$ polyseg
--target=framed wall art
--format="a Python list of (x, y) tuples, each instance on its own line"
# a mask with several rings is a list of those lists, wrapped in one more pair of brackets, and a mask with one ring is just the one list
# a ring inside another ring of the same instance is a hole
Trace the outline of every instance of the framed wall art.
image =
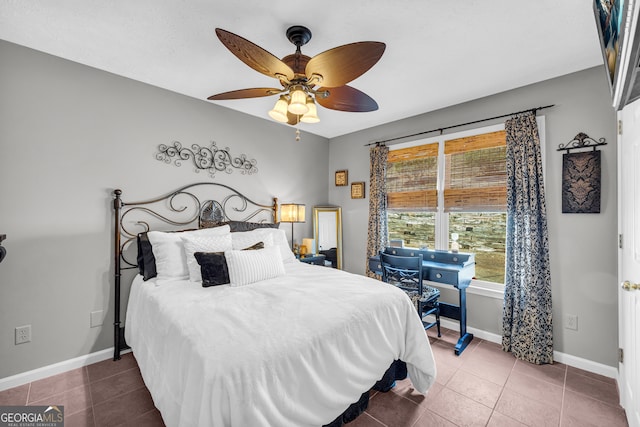
[(348, 184), (348, 171), (346, 170), (340, 170), (335, 172), (335, 186), (347, 186)]
[[(601, 152), (596, 148), (607, 144), (604, 138), (597, 140), (590, 137), (585, 133), (580, 132), (568, 143), (559, 145), (558, 151), (567, 151), (563, 154), (562, 183), (562, 213), (600, 213), (601, 197)], [(589, 151), (570, 152), (575, 149), (589, 149)]]
[(351, 198), (354, 199), (361, 199), (365, 198), (365, 183), (363, 182), (355, 182), (351, 184)]

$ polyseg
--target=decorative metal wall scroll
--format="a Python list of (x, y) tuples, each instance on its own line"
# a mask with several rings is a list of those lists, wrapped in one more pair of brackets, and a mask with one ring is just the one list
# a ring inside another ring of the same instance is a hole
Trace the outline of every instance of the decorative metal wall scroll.
[(159, 144), (159, 152), (155, 154), (157, 160), (181, 166), (182, 161), (192, 160), (197, 172), (204, 169), (212, 178), (218, 172), (232, 173), (234, 169), (240, 170), (241, 174), (253, 174), (258, 172), (257, 163), (256, 159), (248, 159), (245, 153), (233, 158), (229, 152), (229, 148), (225, 147), (224, 149), (218, 148), (215, 141), (212, 141), (209, 147), (201, 146), (197, 144), (192, 144), (190, 148), (182, 146), (180, 142), (174, 141), (172, 145)]
[[(559, 144), (558, 151), (567, 151), (563, 156), (562, 189), (562, 213), (600, 213), (601, 185), (601, 153), (596, 147), (606, 145), (605, 139), (601, 138), (597, 141), (581, 132), (566, 144)], [(571, 149), (592, 148), (592, 151), (585, 151), (570, 153)]]

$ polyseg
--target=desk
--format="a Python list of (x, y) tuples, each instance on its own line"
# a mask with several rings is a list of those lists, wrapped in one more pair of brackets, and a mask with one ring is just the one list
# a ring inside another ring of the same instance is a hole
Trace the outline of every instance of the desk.
[[(473, 338), (473, 334), (468, 333), (466, 327), (466, 290), (475, 274), (475, 259), (474, 254), (466, 253), (455, 253), (446, 251), (430, 250), (423, 250), (393, 247), (389, 247), (384, 251), (393, 255), (406, 256), (412, 256), (423, 255), (423, 280), (450, 285), (457, 289), (459, 294), (459, 305), (440, 302), (440, 315), (449, 318), (460, 321), (460, 337), (455, 347), (455, 354), (460, 355)], [(369, 257), (369, 269), (377, 274), (382, 274), (379, 256)]]

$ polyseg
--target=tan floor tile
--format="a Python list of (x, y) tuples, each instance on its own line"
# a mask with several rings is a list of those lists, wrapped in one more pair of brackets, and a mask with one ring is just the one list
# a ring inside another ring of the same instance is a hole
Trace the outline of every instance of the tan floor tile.
[(509, 376), (505, 388), (513, 390), (522, 395), (548, 405), (558, 410), (562, 408), (563, 388), (553, 384), (519, 372), (514, 372)]
[(353, 427), (386, 427), (385, 425), (377, 420), (367, 413), (365, 412), (346, 426)]
[(475, 401), (452, 390), (446, 388), (432, 400), (427, 400), (426, 405), (428, 409), (449, 421), (459, 426), (485, 426), (489, 419), (493, 410)]
[(617, 406), (619, 402), (618, 390), (616, 384), (606, 381), (602, 381), (598, 379), (580, 374), (575, 370), (568, 370), (567, 372), (565, 388), (569, 390), (585, 395), (594, 399), (602, 401), (611, 405)]
[(412, 427), (456, 427), (456, 424), (449, 421), (435, 413), (427, 409), (416, 422)]
[(145, 387), (142, 377), (138, 369), (134, 368), (134, 369), (119, 373), (94, 382), (90, 384), (91, 392), (94, 405), (118, 396), (125, 393)]
[(396, 381), (396, 385), (391, 391), (401, 396), (411, 400), (418, 404), (422, 403), (426, 398), (432, 398), (440, 392), (444, 387), (444, 386), (435, 381), (425, 395), (415, 390), (412, 383), (409, 379), (404, 379), (406, 380)]
[(128, 370), (134, 368), (138, 367), (132, 352), (126, 354), (122, 355), (120, 360), (114, 361), (111, 359), (105, 360), (88, 366), (87, 369), (90, 381), (93, 382)]
[(606, 426), (610, 427), (627, 426), (626, 417), (624, 411), (621, 407), (609, 405), (603, 402), (569, 390), (565, 390), (563, 409), (563, 425), (573, 425), (592, 426)]
[(390, 427), (399, 426), (397, 427), (411, 426), (422, 414), (426, 408), (393, 392), (380, 393), (370, 400), (369, 407), (366, 412), (377, 420)]
[(91, 397), (88, 384), (84, 384), (82, 385), (62, 392), (52, 396), (49, 396), (41, 400), (29, 402), (29, 405), (39, 406), (50, 406), (54, 405), (59, 406), (64, 406), (65, 417), (92, 407)]
[(451, 378), (458, 369), (452, 366), (447, 363), (440, 362), (436, 364), (437, 371), (436, 376), (436, 382), (442, 385), (446, 385)]
[(136, 390), (98, 404), (93, 406), (95, 422), (97, 426), (112, 426), (121, 424), (135, 418), (148, 412), (155, 408), (150, 394), (146, 388)]
[[(93, 427), (95, 426), (92, 407), (86, 409), (71, 415), (67, 415), (65, 411), (65, 416), (64, 423), (65, 427)], [(66, 406), (65, 409), (66, 412)]]
[(616, 384), (616, 379), (614, 378), (608, 377), (594, 373), (581, 369), (570, 366), (567, 365), (567, 373), (573, 373), (589, 377), (594, 379), (613, 384)]
[(502, 391), (502, 387), (485, 379), (479, 377), (475, 375), (462, 370), (458, 370), (448, 383), (446, 387), (474, 400), (490, 408), (494, 407)]
[(516, 360), (513, 370), (519, 372), (535, 377), (562, 387), (564, 387), (565, 375), (567, 366), (559, 363), (538, 365), (530, 363), (520, 360)]
[(122, 425), (124, 427), (165, 427), (162, 417), (160, 413), (157, 408), (127, 422)]
[(487, 427), (527, 427), (526, 424), (523, 424), (511, 418), (496, 411), (495, 410), (492, 414)]
[(463, 363), (460, 369), (473, 374), (479, 377), (490, 381), (500, 386), (504, 386), (504, 385), (512, 370), (512, 363), (505, 364), (497, 361), (492, 361), (483, 357), (478, 357), (473, 355)]
[(25, 384), (20, 386), (5, 390), (0, 392), (0, 406), (13, 406), (26, 405), (27, 401), (30, 384)]
[(71, 389), (88, 383), (88, 378), (86, 368), (82, 368), (74, 369), (67, 372), (32, 382), (28, 399), (29, 405), (32, 402), (41, 401), (47, 398), (61, 393)]
[(551, 426), (558, 427), (560, 420), (560, 410), (548, 406), (548, 405), (538, 402), (507, 388), (505, 388), (495, 408), (496, 411), (529, 426), (542, 427)]

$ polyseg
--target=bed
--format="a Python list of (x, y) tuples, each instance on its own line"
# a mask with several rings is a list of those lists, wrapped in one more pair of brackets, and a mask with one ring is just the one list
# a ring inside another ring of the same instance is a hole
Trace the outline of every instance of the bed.
[[(121, 190), (114, 191), (116, 316), (114, 327), (115, 360), (124, 348), (131, 346), (146, 385), (167, 426), (339, 426), (353, 419), (366, 408), (370, 388), (386, 389), (408, 372), (415, 389), (425, 393), (435, 380), (435, 365), (430, 346), (418, 314), (406, 294), (397, 288), (367, 277), (297, 261), (290, 250), (284, 232), (277, 227), (277, 198), (270, 205), (255, 203), (230, 187), (213, 183), (199, 183), (184, 187), (158, 198), (136, 203), (124, 203)], [(132, 276), (124, 329), (119, 319), (123, 277)], [(151, 278), (144, 260), (150, 242), (156, 261), (157, 274)], [(220, 279), (220, 254), (224, 254), (228, 284)], [(165, 232), (167, 228), (190, 231)]]

